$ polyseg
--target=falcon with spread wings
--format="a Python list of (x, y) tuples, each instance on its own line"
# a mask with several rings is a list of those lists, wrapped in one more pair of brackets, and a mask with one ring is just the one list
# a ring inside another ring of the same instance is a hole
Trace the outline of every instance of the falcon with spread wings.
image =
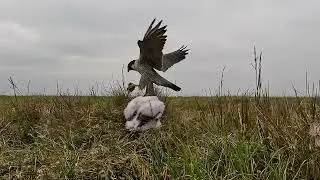
[(142, 41), (140, 40), (137, 42), (140, 49), (140, 54), (139, 59), (133, 60), (128, 64), (127, 68), (128, 72), (131, 70), (135, 70), (141, 74), (139, 85), (140, 89), (143, 89), (153, 84), (154, 83), (158, 85), (170, 88), (176, 91), (180, 91), (181, 88), (159, 75), (155, 70), (155, 69), (159, 71), (166, 72), (170, 67), (184, 59), (188, 53), (189, 49), (186, 49), (186, 46), (183, 46), (177, 50), (167, 54), (163, 54), (162, 50), (166, 42), (166, 37), (165, 32), (167, 31), (165, 26), (160, 27), (162, 22), (162, 20), (157, 24), (153, 28), (156, 18), (151, 23), (146, 32)]

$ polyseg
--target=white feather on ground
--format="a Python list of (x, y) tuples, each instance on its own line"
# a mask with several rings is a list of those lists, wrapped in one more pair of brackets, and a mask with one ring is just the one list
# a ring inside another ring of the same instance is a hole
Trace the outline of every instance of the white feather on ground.
[(163, 102), (159, 100), (157, 96), (138, 96), (129, 102), (127, 106), (124, 111), (124, 113), (126, 121), (126, 129), (132, 131), (142, 131), (147, 130), (153, 128), (157, 128), (161, 127), (161, 124), (160, 119), (164, 111), (165, 107), (164, 103)]

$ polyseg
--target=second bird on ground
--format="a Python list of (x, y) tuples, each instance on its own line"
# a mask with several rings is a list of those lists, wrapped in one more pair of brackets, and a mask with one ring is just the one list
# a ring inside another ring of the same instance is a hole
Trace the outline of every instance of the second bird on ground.
[(156, 19), (154, 19), (151, 23), (144, 36), (143, 40), (138, 40), (138, 45), (140, 49), (140, 54), (139, 59), (133, 60), (128, 64), (127, 69), (129, 73), (130, 70), (134, 70), (142, 74), (139, 83), (139, 88), (142, 89), (146, 88), (146, 86), (150, 86), (154, 83), (158, 85), (170, 88), (176, 91), (180, 91), (181, 88), (159, 75), (154, 69), (164, 72), (166, 72), (170, 67), (184, 59), (188, 53), (189, 49), (186, 49), (186, 46), (182, 46), (181, 48), (177, 50), (167, 54), (163, 54), (162, 50), (166, 41), (166, 35), (164, 35), (167, 30), (166, 29), (167, 26), (160, 27), (162, 20), (154, 27), (153, 26)]

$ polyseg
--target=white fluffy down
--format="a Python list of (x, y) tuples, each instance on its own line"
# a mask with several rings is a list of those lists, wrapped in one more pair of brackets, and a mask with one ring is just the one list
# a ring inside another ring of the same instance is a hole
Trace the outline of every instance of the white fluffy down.
[[(124, 113), (126, 120), (126, 129), (130, 130), (131, 131), (137, 131), (141, 130), (142, 131), (147, 130), (151, 128), (157, 128), (161, 127), (161, 124), (160, 119), (164, 111), (165, 107), (165, 106), (163, 102), (159, 100), (157, 96), (138, 96), (129, 102), (127, 106), (124, 111)], [(152, 117), (148, 122), (143, 125), (139, 127), (140, 122), (141, 124), (141, 119), (138, 118), (140, 114), (144, 116)]]
[(135, 87), (135, 88), (131, 93), (130, 91), (129, 96), (133, 98), (135, 97), (144, 96), (142, 95), (146, 94), (146, 88), (142, 90), (137, 87)]
[(128, 118), (132, 116), (134, 112), (138, 110), (141, 106), (147, 102), (155, 101), (159, 101), (158, 97), (156, 96), (148, 96), (142, 97), (144, 96), (139, 96), (135, 98), (130, 101), (127, 106), (124, 110), (125, 119), (128, 120)]

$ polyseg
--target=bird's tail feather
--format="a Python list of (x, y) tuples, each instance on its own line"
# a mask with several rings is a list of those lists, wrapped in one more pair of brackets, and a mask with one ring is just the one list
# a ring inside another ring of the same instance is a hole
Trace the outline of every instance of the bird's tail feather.
[(174, 90), (175, 91), (180, 91), (181, 89), (181, 88), (172, 83), (170, 83), (168, 87)]
[(152, 74), (154, 81), (155, 84), (170, 88), (174, 90), (175, 91), (179, 91), (182, 89), (171, 82), (161, 76), (156, 72), (154, 71)]

